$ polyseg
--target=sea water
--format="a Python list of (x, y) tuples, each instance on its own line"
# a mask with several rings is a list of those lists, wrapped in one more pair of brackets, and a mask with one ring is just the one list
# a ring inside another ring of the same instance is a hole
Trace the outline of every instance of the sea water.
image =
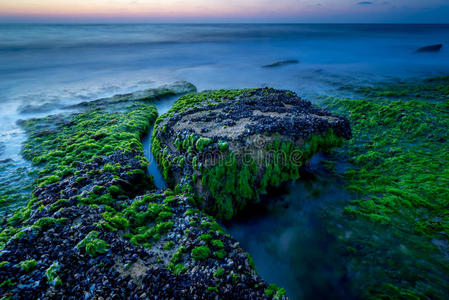
[[(191, 81), (200, 90), (221, 88), (272, 87), (292, 90), (313, 102), (321, 96), (332, 95), (344, 95), (340, 87), (347, 85), (367, 85), (382, 81), (397, 81), (413, 78), (422, 78), (447, 74), (449, 67), (449, 25), (376, 25), (264, 24), (102, 24), (90, 25), (0, 24), (0, 190), (29, 193), (30, 178), (25, 175), (32, 167), (19, 155), (26, 136), (16, 121), (61, 112), (65, 105), (153, 87), (179, 80)], [(284, 287), (293, 299), (314, 298), (353, 298), (344, 272), (344, 260), (336, 255), (334, 237), (327, 232), (325, 212), (340, 208), (339, 204), (351, 198), (331, 174), (320, 174), (317, 161), (317, 178), (287, 184), (283, 191), (270, 195), (273, 205), (260, 208), (229, 224), (228, 230), (254, 258), (256, 266), (265, 279)], [(437, 53), (414, 53), (419, 47), (441, 43), (445, 46)], [(23, 201), (0, 203), (0, 210), (10, 212), (23, 205)], [(283, 60), (297, 60), (299, 63), (273, 68), (261, 67)], [(158, 177), (159, 183), (163, 187), (162, 179)], [(161, 108), (168, 109), (166, 102)]]

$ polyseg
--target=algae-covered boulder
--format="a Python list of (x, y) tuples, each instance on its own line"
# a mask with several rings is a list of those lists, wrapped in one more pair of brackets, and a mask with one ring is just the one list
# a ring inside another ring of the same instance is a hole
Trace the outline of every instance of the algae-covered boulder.
[(199, 205), (220, 218), (229, 219), (249, 202), (258, 200), (260, 194), (265, 193), (268, 186), (276, 186), (285, 181), (299, 178), (299, 168), (318, 152), (341, 146), (344, 140), (352, 137), (348, 119), (327, 112), (300, 98), (292, 92), (265, 88), (265, 89), (224, 90), (188, 94), (177, 100), (171, 110), (156, 121), (152, 139), (153, 153), (161, 167), (164, 176), (170, 185), (176, 186), (176, 190), (195, 193)]
[(170, 190), (156, 193), (150, 176), (145, 173), (148, 161), (144, 157), (141, 139), (156, 119), (157, 112), (151, 101), (195, 89), (191, 84), (178, 83), (178, 87), (148, 90), (139, 97), (136, 93), (93, 101), (79, 106), (81, 113), (57, 115), (20, 122), (29, 136), (22, 155), (32, 161), (37, 173), (32, 197), (25, 208), (18, 210), (1, 225), (0, 240), (0, 297), (7, 299), (62, 299), (66, 298), (105, 299), (246, 299), (285, 298), (283, 289), (274, 290), (256, 272), (250, 256), (225, 231), (216, 221), (193, 206), (190, 195), (176, 195)]

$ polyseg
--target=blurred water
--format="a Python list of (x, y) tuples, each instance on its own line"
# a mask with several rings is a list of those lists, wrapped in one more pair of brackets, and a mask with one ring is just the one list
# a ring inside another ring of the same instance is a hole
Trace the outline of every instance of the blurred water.
[(343, 226), (342, 220), (331, 217), (341, 214), (342, 209), (352, 196), (346, 191), (337, 177), (325, 170), (319, 161), (327, 158), (317, 154), (312, 160), (310, 169), (313, 170), (314, 176), (307, 176), (297, 181), (286, 184), (282, 189), (271, 192), (262, 202), (247, 209), (237, 220), (233, 220), (227, 227), (230, 234), (239, 241), (242, 247), (250, 253), (254, 260), (257, 270), (267, 282), (274, 283), (286, 289), (288, 296), (292, 299), (357, 299), (350, 282), (347, 267), (347, 259), (341, 255), (341, 245), (333, 235), (329, 233), (329, 226), (328, 222), (332, 222), (332, 228)]
[[(29, 193), (29, 189), (21, 188), (31, 182), (25, 173), (32, 168), (19, 154), (26, 137), (15, 121), (56, 113), (66, 105), (107, 96), (153, 87), (178, 80), (188, 80), (200, 89), (259, 87), (268, 86), (293, 90), (300, 95), (313, 101), (320, 95), (342, 95), (339, 86), (369, 84), (378, 81), (428, 77), (446, 74), (449, 68), (449, 25), (305, 25), (226, 24), (188, 25), (184, 24), (100, 25), (9, 25), (1, 24), (0, 32), (0, 192)], [(328, 175), (314, 181), (301, 181), (289, 185), (282, 198), (285, 205), (277, 205), (242, 221), (237, 221), (228, 229), (254, 257), (256, 265), (265, 279), (285, 287), (294, 299), (311, 298), (345, 298), (352, 297), (341, 269), (345, 264), (336, 254), (336, 247), (321, 218), (323, 211), (333, 209), (350, 197)], [(440, 53), (414, 54), (416, 48), (437, 43), (445, 45)], [(300, 63), (277, 68), (267, 69), (260, 66), (294, 58)], [(13, 209), (24, 202), (4, 203), (0, 202), (0, 210)], [(163, 110), (168, 109), (171, 100), (158, 106)], [(151, 148), (145, 140), (146, 153)], [(162, 187), (164, 182), (160, 177), (158, 183)]]

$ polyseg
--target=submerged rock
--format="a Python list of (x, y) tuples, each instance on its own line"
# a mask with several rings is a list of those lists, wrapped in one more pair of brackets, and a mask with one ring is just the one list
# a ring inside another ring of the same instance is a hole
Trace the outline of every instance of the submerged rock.
[(262, 68), (273, 68), (280, 67), (293, 64), (298, 64), (299, 62), (300, 61), (293, 59), (295, 60), (286, 60), (280, 61), (270, 64), (262, 66)]
[(114, 104), (114, 109), (117, 109), (117, 105), (121, 103), (125, 103), (135, 101), (149, 101), (149, 102), (163, 98), (169, 96), (173, 96), (180, 95), (196, 91), (196, 87), (189, 82), (183, 81), (176, 81), (176, 82), (169, 84), (156, 88), (147, 89), (142, 91), (137, 91), (132, 93), (122, 94), (116, 95), (112, 97), (99, 99), (92, 101), (88, 101), (65, 107), (70, 109), (72, 108), (95, 107), (100, 108), (107, 107)]
[(442, 44), (435, 44), (437, 45), (432, 45), (419, 48), (416, 52), (418, 53), (429, 52), (439, 52), (443, 46)]
[(265, 88), (266, 89), (224, 90), (187, 95), (179, 99), (168, 113), (158, 118), (152, 138), (153, 153), (163, 170), (163, 175), (176, 190), (195, 193), (200, 206), (220, 218), (229, 219), (250, 202), (258, 201), (260, 194), (265, 192), (268, 186), (277, 186), (283, 181), (299, 178), (299, 168), (318, 152), (341, 146), (344, 140), (351, 138), (351, 129), (347, 119), (325, 111), (300, 98), (292, 92)]
[(45, 103), (37, 104), (23, 104), (18, 107), (17, 112), (23, 114), (42, 113), (46, 112), (50, 112), (61, 107), (61, 104), (53, 102), (43, 102)]

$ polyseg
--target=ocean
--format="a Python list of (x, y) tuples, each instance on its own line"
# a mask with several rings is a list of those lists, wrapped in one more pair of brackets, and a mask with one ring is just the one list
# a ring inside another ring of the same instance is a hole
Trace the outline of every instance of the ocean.
[[(314, 102), (324, 96), (345, 95), (344, 85), (369, 85), (384, 81), (391, 82), (445, 75), (449, 72), (449, 25), (313, 24), (99, 24), (91, 25), (0, 24), (0, 211), (9, 213), (26, 202), (32, 177), (26, 175), (32, 168), (29, 162), (22, 159), (20, 152), (26, 136), (16, 121), (61, 112), (66, 105), (153, 87), (180, 80), (190, 81), (200, 90), (224, 88), (266, 87), (289, 89)], [(274, 209), (269, 215), (257, 215), (248, 220), (238, 220), (227, 228), (254, 256), (256, 265), (265, 279), (285, 287), (293, 299), (317, 297), (351, 298), (332, 265), (337, 258), (327, 254), (335, 250), (328, 235), (314, 215), (319, 214), (320, 203), (331, 203), (337, 194), (342, 199), (349, 197), (335, 184), (323, 191), (328, 182), (309, 183), (302, 182), (288, 186), (285, 198), (290, 207)], [(443, 43), (443, 49), (437, 53), (415, 53), (419, 47)], [(269, 68), (263, 66), (287, 60), (298, 62)], [(319, 198), (314, 205), (303, 205), (306, 197)], [(8, 193), (18, 195), (13, 202), (5, 200)]]

